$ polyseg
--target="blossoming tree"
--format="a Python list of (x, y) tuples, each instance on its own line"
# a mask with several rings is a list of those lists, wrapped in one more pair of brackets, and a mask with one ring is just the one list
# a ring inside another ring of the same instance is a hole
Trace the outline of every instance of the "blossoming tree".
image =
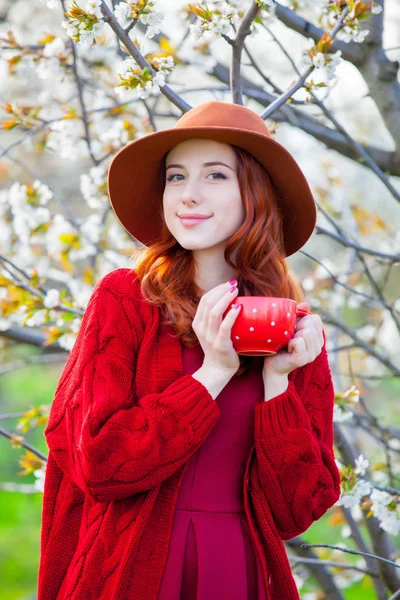
[[(128, 236), (114, 217), (108, 201), (106, 175), (112, 157), (124, 144), (168, 124), (200, 101), (213, 98), (249, 105), (267, 121), (273, 134), (293, 148), (303, 162), (318, 205), (316, 235), (298, 254), (301, 285), (313, 309), (319, 312), (327, 325), (332, 373), (335, 379), (335, 451), (342, 478), (342, 496), (330, 513), (330, 526), (340, 525), (343, 542), (325, 554), (301, 537), (286, 542), (296, 581), (305, 598), (344, 598), (342, 590), (361, 579), (380, 600), (400, 597), (399, 552), (392, 539), (400, 532), (399, 484), (400, 468), (400, 427), (377, 417), (367, 401), (383, 394), (382, 381), (400, 376), (400, 302), (394, 291), (400, 252), (398, 221), (400, 158), (400, 106), (399, 63), (390, 54), (396, 48), (384, 48), (388, 23), (400, 17), (400, 7), (394, 2), (359, 0), (266, 0), (231, 1), (192, 5), (179, 0), (155, 3), (147, 0), (19, 0), (13, 4), (2, 1), (1, 45), (2, 143), (0, 175), (5, 185), (0, 194), (0, 337), (5, 356), (9, 344), (30, 344), (44, 361), (64, 361), (74, 343), (88, 299), (98, 278), (114, 268), (132, 266), (142, 244)], [(28, 443), (27, 432), (46, 423), (49, 407), (41, 404), (21, 414), (16, 433), (0, 426), (2, 436), (27, 452), (21, 459), (25, 472), (36, 474), (38, 491), (42, 491), (47, 458)], [(12, 361), (0, 367), (0, 376), (13, 368)], [(358, 556), (358, 563), (345, 562), (350, 552)], [(60, 175), (49, 184), (49, 173), (55, 170)]]

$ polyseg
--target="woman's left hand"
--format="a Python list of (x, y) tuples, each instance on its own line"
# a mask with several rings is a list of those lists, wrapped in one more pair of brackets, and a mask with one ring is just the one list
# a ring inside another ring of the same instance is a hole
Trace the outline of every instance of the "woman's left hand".
[[(296, 327), (294, 335), (287, 345), (288, 352), (280, 351), (275, 355), (265, 357), (263, 369), (263, 374), (269, 373), (273, 373), (281, 375), (287, 375), (293, 370), (311, 362), (320, 354), (324, 344), (322, 320), (318, 314), (310, 314), (302, 317), (297, 317)], [(301, 302), (296, 307), (306, 310), (310, 310), (310, 304), (307, 302)]]

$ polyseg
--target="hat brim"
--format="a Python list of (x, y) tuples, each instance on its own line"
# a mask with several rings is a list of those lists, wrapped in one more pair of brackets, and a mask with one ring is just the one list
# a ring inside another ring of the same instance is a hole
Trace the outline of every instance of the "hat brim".
[(317, 214), (312, 192), (304, 175), (294, 158), (284, 147), (273, 139), (249, 130), (210, 126), (162, 130), (146, 135), (128, 144), (117, 153), (111, 163), (108, 174), (108, 187), (111, 205), (122, 226), (134, 237), (147, 246), (151, 245), (159, 238), (161, 221), (162, 191), (159, 185), (163, 158), (168, 151), (180, 142), (193, 138), (207, 138), (240, 147), (252, 154), (266, 169), (278, 191), (283, 220), (283, 233), (286, 256), (290, 256), (305, 244), (314, 230)]

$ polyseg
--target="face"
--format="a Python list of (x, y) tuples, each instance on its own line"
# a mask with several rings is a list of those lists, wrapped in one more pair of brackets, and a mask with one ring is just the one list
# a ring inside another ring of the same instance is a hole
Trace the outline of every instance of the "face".
[[(163, 197), (164, 216), (168, 229), (183, 248), (196, 251), (224, 249), (225, 243), (238, 229), (245, 219), (245, 210), (242, 202), (237, 175), (237, 159), (234, 151), (229, 145), (212, 140), (198, 138), (187, 140), (177, 145), (168, 152), (166, 159), (166, 182)], [(207, 215), (211, 218), (197, 222), (194, 226), (186, 227), (178, 216), (184, 213)]]

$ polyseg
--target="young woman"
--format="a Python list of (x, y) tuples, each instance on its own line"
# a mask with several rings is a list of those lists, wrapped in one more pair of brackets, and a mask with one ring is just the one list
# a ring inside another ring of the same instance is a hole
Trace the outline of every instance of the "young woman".
[(44, 492), (38, 600), (211, 600), (293, 600), (299, 597), (282, 541), (301, 534), (339, 499), (340, 479), (333, 453), (333, 386), (321, 318), (311, 313), (297, 320), (295, 334), (286, 347), (273, 356), (239, 356), (233, 348), (230, 331), (240, 311), (235, 300), (238, 295), (258, 295), (294, 298), (303, 309), (301, 290), (288, 271), (285, 258), (303, 246), (315, 228), (315, 204), (304, 176), (292, 156), (272, 138), (263, 119), (245, 107), (215, 101), (204, 103), (185, 114), (173, 127), (136, 140), (118, 152), (111, 165), (108, 182), (112, 207), (123, 226), (147, 247), (141, 254), (134, 269), (118, 269), (101, 278), (93, 291), (76, 341), (57, 386), (45, 434), (49, 450)]

